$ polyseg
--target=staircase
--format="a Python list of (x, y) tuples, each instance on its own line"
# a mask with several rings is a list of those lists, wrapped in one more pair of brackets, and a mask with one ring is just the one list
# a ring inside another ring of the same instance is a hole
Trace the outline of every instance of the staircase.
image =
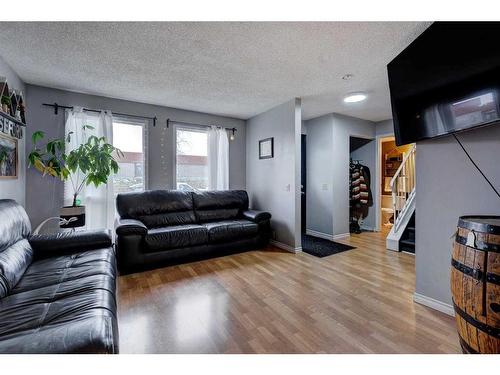
[(414, 212), (408, 224), (403, 232), (401, 239), (399, 241), (399, 251), (415, 254), (415, 212)]
[(405, 155), (401, 164), (390, 183), (391, 189), (394, 214), (394, 224), (389, 234), (386, 239), (386, 247), (391, 250), (398, 251), (403, 251), (411, 253), (415, 253), (415, 167), (416, 145), (413, 145), (409, 152)]

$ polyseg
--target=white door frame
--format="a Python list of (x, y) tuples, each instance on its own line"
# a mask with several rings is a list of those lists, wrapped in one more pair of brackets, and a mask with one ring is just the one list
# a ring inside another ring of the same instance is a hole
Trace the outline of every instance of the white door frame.
[(389, 138), (394, 138), (394, 133), (383, 133), (385, 134), (380, 134), (376, 136), (377, 145), (377, 149), (376, 170), (377, 168), (376, 178), (377, 182), (375, 190), (376, 197), (375, 201), (376, 217), (376, 226), (375, 231), (381, 231), (381, 199), (382, 191), (381, 193), (382, 177), (382, 165), (381, 161), (382, 155), (382, 143), (384, 139)]

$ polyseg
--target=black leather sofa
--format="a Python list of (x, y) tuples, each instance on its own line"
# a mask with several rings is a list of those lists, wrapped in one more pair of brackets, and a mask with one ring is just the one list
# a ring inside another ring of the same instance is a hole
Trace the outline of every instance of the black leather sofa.
[(121, 273), (127, 273), (144, 268), (154, 267), (207, 257), (224, 255), (233, 252), (255, 249), (266, 245), (270, 237), (270, 213), (248, 209), (249, 202), (247, 192), (242, 190), (222, 191), (190, 192), (171, 190), (155, 190), (142, 192), (118, 194), (117, 199), (116, 242), (118, 262), (118, 267)]
[(0, 200), (0, 353), (118, 353), (118, 333), (115, 296), (116, 266), (115, 256), (109, 232), (105, 231), (85, 232), (65, 232), (52, 235), (36, 235), (30, 236), (31, 226), (25, 210), (13, 200)]

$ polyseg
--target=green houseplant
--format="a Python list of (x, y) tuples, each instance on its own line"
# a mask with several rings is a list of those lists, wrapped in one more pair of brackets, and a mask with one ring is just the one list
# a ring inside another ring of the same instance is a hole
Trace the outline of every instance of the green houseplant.
[[(84, 136), (83, 142), (75, 149), (66, 153), (66, 144), (70, 143), (73, 132), (70, 132), (65, 138), (61, 138), (50, 140), (43, 146), (39, 145), (39, 142), (44, 139), (45, 135), (44, 131), (35, 131), (32, 136), (33, 147), (32, 151), (28, 154), (29, 165), (37, 169), (43, 176), (48, 175), (63, 181), (70, 180), (73, 190), (73, 198), (71, 208), (79, 207), (78, 196), (84, 187), (91, 184), (97, 187), (103, 184), (106, 184), (110, 176), (117, 173), (119, 169), (118, 163), (115, 159), (115, 155), (122, 158), (123, 153), (118, 149), (106, 141), (105, 137), (89, 136), (88, 138)], [(82, 125), (83, 135), (86, 130), (95, 129), (89, 125)], [(76, 210), (70, 210), (70, 215), (77, 215)]]

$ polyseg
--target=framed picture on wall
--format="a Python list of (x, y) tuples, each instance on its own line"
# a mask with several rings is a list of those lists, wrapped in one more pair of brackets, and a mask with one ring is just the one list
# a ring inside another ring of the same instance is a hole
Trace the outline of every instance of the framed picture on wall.
[(272, 138), (267, 138), (259, 141), (259, 159), (266, 159), (273, 158), (274, 156), (274, 138), (270, 137)]
[(18, 178), (18, 144), (16, 139), (9, 137), (0, 134), (0, 179), (14, 179)]

